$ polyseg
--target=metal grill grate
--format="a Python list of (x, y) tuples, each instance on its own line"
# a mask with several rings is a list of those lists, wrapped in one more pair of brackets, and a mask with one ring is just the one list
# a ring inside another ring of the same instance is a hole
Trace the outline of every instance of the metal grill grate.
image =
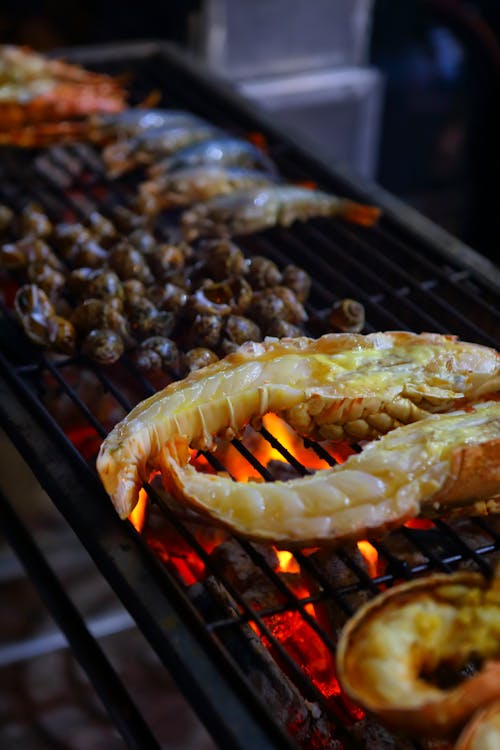
[[(295, 573), (284, 573), (268, 550), (243, 540), (225, 540), (234, 554), (245, 558), (249, 574), (261, 582), (261, 598), (237, 579), (207, 526), (168, 503), (155, 486), (148, 486), (154, 524), (141, 538), (129, 524), (118, 521), (95, 475), (94, 462), (99, 440), (134, 404), (157, 389), (126, 357), (111, 369), (100, 368), (81, 357), (56, 360), (36, 350), (21, 336), (8, 304), (10, 280), (4, 278), (0, 338), (0, 421), (136, 620), (221, 746), (237, 748), (311, 746), (365, 748), (385, 740), (400, 748), (413, 746), (383, 734), (338, 692), (332, 670), (337, 630), (360, 603), (387, 585), (434, 570), (451, 571), (464, 564), (487, 573), (500, 546), (500, 528), (493, 520), (463, 519), (448, 523), (438, 521), (425, 528), (402, 528), (381, 542), (371, 541), (379, 556), (376, 569), (369, 569), (355, 546), (334, 553), (295, 551)], [(88, 58), (111, 72), (134, 71), (134, 95), (138, 101), (155, 86), (164, 93), (164, 105), (190, 109), (236, 134), (263, 133), (281, 173), (291, 180), (315, 180), (320, 187), (358, 199), (381, 203), (386, 209), (379, 226), (367, 230), (319, 219), (289, 230), (275, 229), (239, 241), (246, 253), (266, 255), (281, 267), (290, 261), (308, 269), (313, 279), (310, 312), (317, 313), (345, 296), (356, 298), (366, 306), (368, 331), (401, 329), (452, 332), (464, 339), (500, 347), (500, 315), (496, 303), (500, 286), (493, 268), (375, 188), (368, 190), (345, 177), (328, 171), (285, 134), (277, 133), (261, 116), (256, 117), (232, 93), (197, 70), (176, 51), (164, 45), (97, 51)], [(86, 217), (94, 208), (111, 216), (113, 207), (129, 201), (133, 184), (127, 180), (108, 182), (92, 147), (79, 145), (55, 148), (40, 155), (5, 152), (0, 169), (0, 199), (18, 210), (35, 198), (55, 220)], [(259, 436), (281, 452), (291, 476), (307, 473), (308, 467), (293, 457), (265, 427)], [(276, 478), (275, 467), (261, 465), (246, 442), (232, 441), (236, 450), (266, 481)], [(92, 387), (109, 394), (109, 414), (106, 419), (95, 413)], [(69, 405), (70, 419), (63, 418), (50, 405), (53, 390)], [(325, 665), (314, 672), (302, 641), (309, 640)], [(307, 441), (306, 446), (332, 465), (336, 461), (323, 447)], [(142, 727), (127, 737), (131, 746), (139, 746)], [(216, 469), (222, 468), (212, 454), (205, 455)], [(87, 396), (82, 391), (83, 381), (93, 384)], [(294, 625), (297, 638), (282, 634)]]

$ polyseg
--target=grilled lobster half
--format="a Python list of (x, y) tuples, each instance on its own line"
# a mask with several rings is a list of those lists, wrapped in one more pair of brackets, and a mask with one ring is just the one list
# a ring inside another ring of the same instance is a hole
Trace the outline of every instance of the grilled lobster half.
[[(136, 504), (141, 485), (155, 469), (161, 471), (165, 486), (174, 496), (193, 505), (236, 532), (255, 539), (294, 544), (333, 543), (387, 530), (422, 511), (439, 515), (456, 506), (474, 506), (476, 513), (500, 492), (500, 402), (478, 403), (493, 398), (500, 386), (500, 356), (494, 349), (459, 341), (455, 337), (428, 333), (389, 332), (370, 334), (328, 334), (320, 338), (267, 339), (262, 343), (248, 343), (226, 358), (193, 373), (137, 405), (104, 439), (97, 461), (98, 473), (120, 516), (126, 519)], [(189, 463), (190, 448), (213, 449), (216, 437), (233, 438), (250, 422), (255, 424), (267, 412), (279, 413), (298, 433), (318, 439), (363, 441), (389, 434), (366, 444), (361, 454), (351, 456), (344, 464), (298, 479), (280, 482), (235, 482), (224, 476), (198, 473)]]
[[(423, 737), (450, 737), (467, 722), (475, 712), (491, 702), (500, 700), (500, 579), (495, 576), (490, 583), (479, 573), (464, 571), (451, 574), (435, 574), (395, 586), (363, 605), (347, 623), (341, 634), (337, 651), (337, 670), (342, 687), (352, 699), (375, 714), (390, 728)], [(479, 730), (477, 715), (457, 747), (487, 750), (489, 744), (467, 745), (472, 733)], [(469, 673), (473, 665), (480, 665), (473, 675)], [(447, 676), (447, 686), (442, 682), (443, 673)], [(470, 676), (464, 678), (463, 673), (468, 671)]]

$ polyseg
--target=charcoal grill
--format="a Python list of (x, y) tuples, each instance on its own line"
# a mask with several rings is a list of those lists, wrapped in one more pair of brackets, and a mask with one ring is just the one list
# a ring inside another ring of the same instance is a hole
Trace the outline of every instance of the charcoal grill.
[[(334, 691), (325, 690), (276, 634), (276, 618), (295, 616), (331, 655), (335, 647), (335, 619), (343, 620), (365, 599), (384, 586), (434, 570), (451, 571), (464, 564), (488, 573), (500, 544), (498, 529), (490, 520), (470, 519), (468, 527), (439, 521), (428, 529), (402, 528), (397, 541), (372, 542), (384, 566), (370, 573), (350, 548), (330, 556), (344, 577), (332, 581), (310, 551), (295, 551), (294, 558), (312, 585), (302, 594), (270, 562), (262, 548), (242, 540), (232, 540), (273, 593), (260, 602), (241, 593), (233, 579), (199, 540), (189, 519), (170, 507), (154, 486), (148, 488), (154, 509), (205, 570), (204, 582), (195, 584), (174, 565), (168, 564), (130, 523), (119, 521), (94, 471), (95, 449), (90, 455), (75, 446), (67, 427), (47, 408), (43, 387), (48, 380), (64, 393), (97, 445), (107, 430), (80, 395), (74, 378), (89, 370), (123, 414), (139, 399), (151, 394), (154, 387), (125, 360), (117, 376), (82, 359), (56, 360), (38, 351), (22, 334), (5, 300), (0, 318), (0, 424), (76, 534), (221, 748), (289, 748), (307, 746), (376, 748), (373, 736), (359, 731), (360, 715)], [(324, 219), (243, 238), (241, 244), (248, 254), (265, 254), (281, 266), (291, 261), (307, 269), (314, 280), (309, 307), (316, 312), (347, 296), (363, 302), (367, 315), (366, 330), (403, 330), (451, 332), (466, 340), (500, 347), (500, 272), (492, 263), (465, 246), (380, 189), (325, 166), (303, 142), (282, 131), (220, 81), (205, 73), (178, 49), (160, 41), (68, 50), (71, 60), (111, 73), (131, 73), (133, 99), (140, 102), (153, 88), (162, 91), (164, 105), (189, 109), (235, 134), (261, 133), (282, 174), (293, 181), (313, 181), (325, 189), (383, 207), (383, 216), (377, 227), (366, 229)], [(108, 184), (88, 146), (74, 145), (35, 154), (5, 151), (0, 164), (0, 200), (18, 209), (32, 198), (41, 202), (50, 215), (60, 220), (68, 214), (84, 217), (94, 208), (105, 212), (127, 197), (127, 180)], [(7, 498), (1, 494), (0, 515), (3, 530), (26, 567), (130, 748), (156, 747), (157, 742)], [(297, 731), (286, 705), (277, 710), (278, 701), (299, 701), (307, 708), (309, 725)], [(298, 475), (308, 469), (290, 456), (273, 435), (263, 429), (263, 437), (280, 450)], [(266, 480), (271, 476), (243, 445), (236, 445)], [(329, 626), (314, 614), (323, 608), (331, 614)], [(78, 182), (82, 164), (85, 168), (85, 183)], [(267, 674), (266, 680), (255, 678), (260, 671)]]

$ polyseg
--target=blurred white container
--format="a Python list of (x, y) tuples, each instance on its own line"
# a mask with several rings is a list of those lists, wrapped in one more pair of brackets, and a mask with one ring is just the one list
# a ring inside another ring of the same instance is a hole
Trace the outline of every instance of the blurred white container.
[(193, 51), (217, 71), (234, 79), (264, 75), (285, 74), (335, 66), (353, 66), (366, 64), (370, 34), (373, 0), (202, 0), (199, 11), (193, 16), (190, 45)]
[(277, 124), (295, 132), (319, 154), (324, 162), (332, 166), (341, 164), (355, 170), (360, 175), (369, 179), (373, 178), (376, 172), (383, 94), (383, 77), (375, 68), (338, 68), (309, 72), (292, 76), (280, 76), (241, 81), (237, 85), (242, 94), (258, 103), (263, 109), (273, 113), (273, 118)]

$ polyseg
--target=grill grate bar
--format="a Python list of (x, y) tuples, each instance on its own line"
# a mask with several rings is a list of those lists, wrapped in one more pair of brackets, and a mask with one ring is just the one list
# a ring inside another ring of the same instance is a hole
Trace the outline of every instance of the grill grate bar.
[[(262, 613), (247, 604), (244, 598), (226, 578), (222, 577), (224, 586), (243, 612), (247, 621), (254, 621), (259, 630), (272, 646), (289, 673), (304, 692), (306, 699), (314, 701), (323, 707), (327, 714), (340, 723), (336, 730), (344, 732), (344, 724), (348, 723), (348, 718), (342, 706), (326, 700), (324, 695), (311, 681), (296, 662), (288, 653), (282, 644), (274, 635), (265, 622)], [(210, 557), (203, 548), (171, 511), (151, 485), (146, 485), (149, 497), (158, 505), (181, 536), (186, 539), (210, 572), (221, 578), (220, 574)], [(262, 559), (249, 544), (239, 539), (241, 545), (258, 565)], [(307, 615), (299, 601), (295, 599), (294, 603), (301, 612), (302, 616)], [(315, 628), (322, 639), (329, 637), (318, 628)], [(272, 573), (271, 569), (264, 563), (265, 568), (264, 572), (268, 575)], [(290, 598), (290, 591), (286, 589), (287, 597)]]
[(86, 405), (78, 396), (74, 390), (61, 375), (58, 369), (47, 357), (43, 356), (44, 366), (54, 377), (60, 385), (64, 392), (78, 408), (83, 414), (88, 423), (92, 426), (101, 438), (106, 437), (108, 431), (104, 427), (99, 420), (96, 419), (91, 411)]
[(141, 750), (146, 747), (159, 750), (160, 746), (151, 732), (146, 722), (126, 691), (123, 684), (98, 644), (87, 628), (84, 621), (68, 596), (27, 529), (2, 492), (0, 492), (0, 517), (2, 521), (2, 529), (38, 590), (51, 615), (67, 639), (75, 656), (87, 673), (104, 705), (129, 747)]

